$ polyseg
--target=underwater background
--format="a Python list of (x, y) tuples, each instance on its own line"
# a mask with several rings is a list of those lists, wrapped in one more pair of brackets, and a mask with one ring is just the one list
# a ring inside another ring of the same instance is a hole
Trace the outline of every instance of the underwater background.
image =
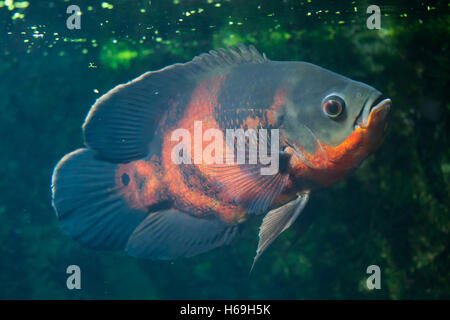
[[(6, 1), (0, 3), (0, 299), (437, 299), (450, 298), (450, 148), (449, 133), (450, 97), (449, 76), (450, 4), (446, 1), (337, 1), (292, 0), (278, 1), (201, 0), (197, 1), (168, 0), (154, 1)], [(91, 105), (103, 94), (116, 85), (130, 80), (149, 70), (155, 70), (176, 62), (186, 62), (202, 52), (242, 43), (254, 45), (272, 60), (301, 60), (310, 62), (373, 86), (393, 100), (393, 113), (389, 133), (380, 149), (365, 161), (354, 174), (334, 186), (313, 194), (303, 214), (314, 223), (303, 233), (301, 219), (278, 238), (262, 257), (253, 272), (248, 275), (256, 247), (259, 217), (244, 225), (239, 236), (232, 244), (192, 258), (173, 261), (148, 261), (135, 259), (121, 252), (102, 252), (83, 248), (60, 230), (51, 204), (50, 181), (53, 167), (62, 156), (82, 145), (81, 125)], [(366, 267), (377, 264), (381, 270), (381, 290), (367, 290)], [(68, 290), (66, 268), (73, 263), (81, 268), (81, 290)], [(368, 30), (366, 8), (372, 4), (381, 7), (381, 30)], [(81, 8), (81, 29), (68, 30), (66, 8), (73, 3)]]

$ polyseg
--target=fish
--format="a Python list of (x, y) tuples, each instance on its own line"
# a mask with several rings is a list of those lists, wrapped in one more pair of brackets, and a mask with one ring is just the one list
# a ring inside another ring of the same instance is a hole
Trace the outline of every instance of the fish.
[(263, 216), (259, 231), (259, 239), (252, 269), (263, 252), (302, 214), (312, 193), (332, 185), (350, 174), (381, 145), (387, 132), (392, 102), (375, 88), (304, 61), (272, 61), (254, 47), (240, 44), (235, 47), (204, 53), (185, 63), (177, 63), (156, 71), (150, 71), (124, 84), (120, 84), (96, 100), (86, 116), (83, 126), (84, 146), (64, 156), (54, 168), (51, 185), (52, 201), (61, 229), (83, 246), (99, 250), (123, 250), (133, 257), (154, 260), (169, 260), (191, 257), (231, 243), (236, 238), (243, 223), (257, 216)]

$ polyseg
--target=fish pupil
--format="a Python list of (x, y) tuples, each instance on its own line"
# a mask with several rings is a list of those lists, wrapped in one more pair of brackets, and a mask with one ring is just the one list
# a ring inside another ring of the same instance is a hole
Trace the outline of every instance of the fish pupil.
[(339, 108), (338, 103), (334, 102), (330, 102), (328, 105), (328, 112), (333, 115), (338, 113), (339, 112)]

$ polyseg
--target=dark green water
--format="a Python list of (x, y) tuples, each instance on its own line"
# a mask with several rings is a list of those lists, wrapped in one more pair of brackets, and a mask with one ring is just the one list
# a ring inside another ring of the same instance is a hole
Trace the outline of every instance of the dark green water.
[[(0, 1), (0, 247), (0, 298), (54, 299), (155, 299), (200, 298), (327, 299), (331, 298), (372, 299), (450, 298), (450, 221), (449, 202), (450, 184), (449, 117), (450, 113), (449, 72), (450, 7), (446, 1), (338, 1), (210, 1), (145, 1)], [(301, 60), (308, 61), (376, 87), (392, 98), (394, 108), (390, 131), (382, 147), (350, 177), (334, 186), (313, 195), (304, 214), (315, 218), (311, 228), (300, 238), (301, 223), (293, 224), (262, 257), (252, 275), (248, 274), (257, 243), (258, 218), (243, 227), (241, 236), (228, 246), (192, 258), (168, 262), (153, 262), (138, 260), (117, 252), (100, 252), (82, 248), (60, 230), (50, 203), (50, 180), (53, 167), (64, 154), (82, 146), (81, 123), (94, 101), (113, 86), (131, 79), (146, 71), (189, 60), (198, 54), (240, 42), (254, 45), (274, 60)], [(79, 264), (82, 274), (82, 290), (66, 289), (66, 267)], [(374, 264), (381, 267), (381, 290), (366, 289), (366, 267)], [(75, 3), (82, 9), (81, 30), (68, 30), (66, 8)], [(381, 30), (368, 30), (366, 9), (372, 3), (381, 7)]]

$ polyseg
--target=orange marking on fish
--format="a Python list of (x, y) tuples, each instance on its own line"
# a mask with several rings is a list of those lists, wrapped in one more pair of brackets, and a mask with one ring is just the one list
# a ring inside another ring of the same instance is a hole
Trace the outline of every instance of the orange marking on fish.
[(131, 208), (144, 209), (162, 200), (166, 199), (164, 191), (161, 187), (161, 174), (159, 165), (155, 161), (140, 160), (124, 164), (120, 164), (116, 170), (116, 185), (120, 191), (119, 192)]
[(261, 121), (260, 117), (256, 116), (257, 117), (253, 118), (250, 116), (244, 121), (243, 126), (247, 126), (247, 128), (253, 129), (258, 128), (261, 123)]
[(340, 144), (334, 147), (323, 143), (317, 140), (316, 149), (314, 154), (307, 153), (304, 149), (300, 150), (305, 158), (304, 162), (292, 152), (291, 164), (294, 174), (299, 177), (310, 179), (319, 183), (324, 186), (329, 185), (341, 179), (360, 164), (362, 160), (376, 150), (377, 147), (381, 144), (384, 133), (379, 127), (384, 124), (384, 118), (379, 114), (382, 112), (372, 112), (369, 116), (367, 125), (357, 128)]
[[(169, 130), (168, 129), (163, 139), (162, 158), (162, 162), (164, 170), (163, 180), (171, 195), (175, 195), (175, 206), (201, 216), (211, 214), (215, 212), (226, 222), (233, 223), (241, 219), (244, 214), (244, 212), (235, 206), (217, 199), (217, 189), (215, 185), (213, 177), (208, 170), (208, 166), (203, 162), (199, 164), (178, 165), (172, 162), (171, 155), (172, 149), (178, 142), (171, 141), (171, 137), (172, 131), (178, 128), (182, 128), (188, 130), (193, 140), (194, 137), (194, 121), (202, 121), (202, 131), (205, 132), (208, 128), (220, 129), (219, 125), (216, 121), (214, 115), (214, 110), (219, 107), (217, 100), (218, 94), (221, 86), (225, 80), (225, 76), (218, 76), (211, 79), (207, 79), (200, 82), (193, 94), (190, 102), (185, 111), (182, 119)], [(186, 170), (188, 166), (196, 166), (201, 176), (189, 175), (189, 186), (184, 182), (184, 178), (182, 170)], [(194, 147), (195, 141), (191, 141), (191, 160), (194, 161)]]
[(279, 89), (275, 94), (273, 103), (270, 107), (270, 109), (267, 113), (268, 124), (274, 126), (276, 123), (276, 115), (281, 111), (282, 107), (286, 105), (286, 97), (287, 91), (284, 89)]

